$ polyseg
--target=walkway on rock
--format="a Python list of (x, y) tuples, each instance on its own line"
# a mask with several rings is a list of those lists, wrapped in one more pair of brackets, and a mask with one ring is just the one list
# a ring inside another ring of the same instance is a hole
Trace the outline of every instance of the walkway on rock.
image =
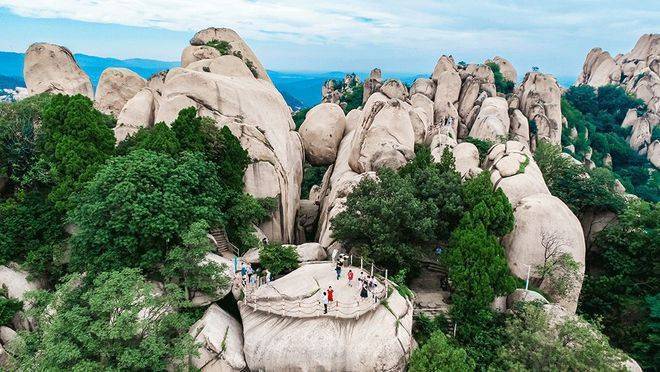
[[(268, 284), (262, 285), (256, 288), (247, 287), (245, 291), (245, 297), (240, 305), (249, 307), (256, 311), (262, 311), (289, 317), (306, 318), (324, 316), (340, 318), (357, 318), (379, 306), (387, 291), (384, 281), (377, 278), (377, 285), (374, 291), (369, 293), (369, 297), (365, 299), (360, 297), (361, 286), (357, 281), (361, 271), (359, 267), (343, 267), (339, 281), (336, 277), (335, 267), (332, 262), (323, 262), (304, 264), (293, 272)], [(334, 301), (328, 305), (328, 313), (323, 315), (323, 292), (327, 290), (330, 285), (334, 291)], [(348, 285), (347, 274), (350, 269), (354, 274), (353, 287)], [(363, 270), (365, 277), (370, 274), (367, 270)]]

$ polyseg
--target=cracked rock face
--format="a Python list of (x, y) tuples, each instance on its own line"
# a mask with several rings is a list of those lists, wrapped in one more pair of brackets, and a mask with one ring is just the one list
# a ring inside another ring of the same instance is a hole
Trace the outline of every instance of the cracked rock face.
[(192, 325), (189, 332), (196, 342), (201, 344), (198, 350), (200, 356), (192, 358), (192, 365), (196, 368), (200, 369), (205, 372), (209, 372), (240, 371), (247, 367), (243, 352), (243, 334), (241, 324), (229, 314), (218, 306), (212, 303), (205, 312), (202, 318)]
[(562, 117), (560, 104), (561, 98), (561, 92), (556, 80), (550, 75), (534, 72), (530, 72), (526, 74), (522, 83), (517, 89), (516, 93), (520, 100), (520, 109), (527, 119), (534, 122), (537, 128), (537, 134), (539, 139), (543, 138), (548, 140), (551, 144), (561, 144)]
[(24, 68), (24, 79), (30, 96), (46, 92), (55, 94), (59, 93), (69, 95), (81, 94), (93, 100), (94, 96), (92, 85), (89, 78), (77, 63), (71, 51), (62, 46), (45, 43), (35, 43), (30, 46), (25, 53)]

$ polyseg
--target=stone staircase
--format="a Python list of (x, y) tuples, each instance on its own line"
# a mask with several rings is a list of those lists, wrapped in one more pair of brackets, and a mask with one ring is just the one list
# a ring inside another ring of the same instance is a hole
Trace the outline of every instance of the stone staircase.
[(210, 231), (207, 235), (216, 248), (218, 253), (223, 256), (227, 257), (240, 256), (239, 249), (233, 244), (229, 240), (227, 236), (226, 232), (224, 228), (218, 228)]

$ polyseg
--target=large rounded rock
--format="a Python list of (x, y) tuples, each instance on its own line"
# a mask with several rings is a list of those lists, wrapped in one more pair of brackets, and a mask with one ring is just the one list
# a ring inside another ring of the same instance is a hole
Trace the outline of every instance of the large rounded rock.
[(410, 105), (398, 100), (391, 100), (385, 101), (379, 100), (377, 94), (373, 94), (365, 105), (363, 124), (356, 129), (352, 141), (349, 162), (351, 169), (357, 173), (363, 173), (385, 167), (396, 169), (402, 166), (414, 156), (415, 133), (409, 116)]
[(453, 57), (451, 56), (442, 55), (439, 59), (436, 65), (432, 74), (432, 80), (437, 82), (439, 75), (446, 71), (456, 71), (456, 66)]
[(469, 134), (470, 137), (493, 141), (497, 141), (508, 136), (510, 125), (510, 120), (508, 114), (508, 106), (506, 100), (501, 97), (488, 97), (483, 102)]
[(539, 293), (534, 291), (522, 289), (517, 289), (506, 297), (507, 309), (512, 308), (518, 302), (538, 302), (542, 304), (549, 304), (548, 300)]
[(452, 151), (455, 159), (456, 170), (464, 177), (470, 173), (470, 171), (476, 173), (480, 172), (479, 165), (480, 158), (479, 157), (479, 152), (477, 148), (474, 144), (467, 142), (463, 142), (455, 146)]
[(24, 63), (24, 78), (29, 94), (34, 95), (46, 92), (55, 94), (59, 93), (69, 95), (81, 94), (91, 99), (95, 98), (94, 97), (92, 85), (89, 78), (77, 63), (71, 51), (64, 47), (46, 43), (37, 43), (30, 45), (25, 54)]
[(435, 82), (431, 79), (425, 78), (419, 78), (414, 81), (410, 91), (411, 98), (414, 94), (418, 93), (422, 94), (431, 100), (433, 100), (435, 96), (436, 86)]
[(108, 68), (103, 71), (98, 84), (95, 97), (94, 107), (104, 113), (117, 117), (122, 109), (128, 101), (132, 98), (142, 89), (146, 86), (146, 80), (131, 70), (124, 68)]
[(492, 60), (488, 60), (487, 63), (490, 62), (497, 64), (502, 74), (505, 79), (515, 83), (517, 82), (517, 74), (516, 70), (512, 64), (507, 60), (499, 56), (495, 56)]
[(195, 62), (217, 58), (222, 55), (217, 49), (210, 46), (203, 45), (201, 46), (194, 46), (192, 45), (185, 48), (182, 53), (181, 58), (181, 67), (187, 67), (191, 64)]
[(325, 249), (318, 243), (313, 242), (311, 243), (306, 243), (296, 246), (296, 252), (298, 253), (299, 259), (298, 257), (299, 262), (318, 261), (324, 260), (327, 256)]
[(20, 269), (16, 264), (11, 263), (7, 266), (0, 266), (0, 288), (6, 288), (6, 297), (22, 301), (25, 299), (25, 294), (29, 291), (31, 291), (43, 288), (39, 283), (28, 279), (28, 273)]
[(231, 48), (231, 54), (240, 55), (242, 59), (247, 65), (251, 65), (256, 78), (265, 80), (271, 82), (270, 78), (267, 73), (265, 68), (261, 63), (250, 47), (245, 42), (235, 31), (227, 28), (220, 28), (210, 27), (196, 33), (190, 41), (190, 44), (194, 46), (200, 46), (214, 40), (228, 42)]
[(401, 81), (394, 79), (387, 79), (380, 88), (380, 92), (384, 94), (387, 98), (394, 99), (406, 100), (408, 97), (408, 92), (407, 88)]
[(656, 140), (648, 146), (647, 157), (648, 159), (655, 168), (660, 169), (660, 140)]
[(455, 103), (458, 101), (461, 89), (461, 79), (457, 71), (453, 70), (449, 70), (443, 72), (438, 75), (434, 102), (439, 102), (437, 101)]
[(192, 358), (192, 365), (204, 372), (217, 372), (242, 371), (247, 367), (243, 352), (243, 332), (241, 324), (229, 314), (218, 306), (213, 303), (205, 312), (203, 317), (191, 326), (189, 333), (200, 346), (198, 349), (199, 355)]
[(272, 197), (278, 200), (276, 209), (272, 214), (272, 218), (259, 226), (271, 242), (294, 242), (296, 212), (298, 208), (302, 175), (302, 165), (303, 151), (299, 134), (295, 130), (295, 126), (288, 107), (282, 96), (270, 82), (252, 77), (235, 77), (195, 71), (187, 69), (176, 68), (169, 71), (163, 86), (163, 94), (156, 111), (155, 122), (173, 123), (180, 110), (191, 106), (196, 108), (200, 116), (213, 118), (219, 127), (228, 126), (247, 151), (252, 161), (244, 174), (245, 191), (256, 197)]
[(117, 118), (117, 124), (114, 129), (115, 137), (117, 142), (121, 142), (129, 136), (135, 134), (140, 128), (153, 126), (155, 113), (158, 107), (158, 101), (160, 97), (159, 93), (151, 88), (144, 88), (127, 101), (120, 112)]
[(207, 72), (225, 76), (236, 77), (253, 77), (252, 73), (243, 61), (238, 57), (231, 55), (226, 55), (211, 59), (207, 59), (198, 61), (191, 64), (186, 68), (202, 72)]
[(600, 48), (593, 48), (588, 54), (585, 60), (582, 72), (578, 79), (577, 84), (587, 84), (596, 87), (619, 82), (621, 74), (621, 69), (607, 51), (604, 51)]
[[(574, 260), (580, 264), (579, 275), (584, 274), (585, 252), (585, 244), (582, 228), (579, 220), (561, 200), (549, 194), (541, 193), (525, 197), (520, 200), (514, 211), (515, 223), (513, 231), (503, 238), (502, 242), (506, 250), (510, 269), (513, 274), (520, 278), (526, 279), (529, 264), (532, 268), (531, 273), (532, 278), (536, 278), (535, 267), (544, 263), (546, 255), (551, 251), (570, 254)], [(577, 301), (582, 283), (580, 279), (575, 285), (575, 290), (557, 300), (561, 305), (574, 312), (577, 306)], [(541, 288), (547, 291), (553, 290), (547, 287), (549, 283), (541, 282)]]
[[(262, 286), (239, 305), (243, 324), (245, 357), (250, 369), (271, 371), (404, 371), (413, 343), (411, 332), (412, 322), (412, 304), (395, 290), (391, 291), (386, 306), (368, 300), (358, 303), (358, 290), (354, 287), (348, 287), (345, 280), (337, 281), (333, 274), (332, 264), (307, 264), (284, 277), (271, 282), (271, 286)], [(335, 289), (335, 301), (329, 307), (329, 314), (323, 315), (321, 301), (322, 291), (331, 284)], [(383, 287), (381, 282), (377, 288)], [(354, 272), (360, 268), (353, 268)]]
[(307, 161), (314, 165), (328, 165), (334, 163), (337, 155), (337, 151), (346, 127), (346, 118), (343, 111), (339, 105), (331, 103), (321, 103), (313, 108), (307, 113), (304, 121), (299, 130), (305, 152)]
[(524, 80), (517, 90), (517, 94), (520, 99), (520, 109), (527, 119), (535, 121), (539, 139), (544, 138), (554, 144), (560, 144), (561, 140), (562, 120), (561, 108), (560, 104), (561, 98), (561, 91), (557, 82), (553, 76), (535, 72), (526, 73)]

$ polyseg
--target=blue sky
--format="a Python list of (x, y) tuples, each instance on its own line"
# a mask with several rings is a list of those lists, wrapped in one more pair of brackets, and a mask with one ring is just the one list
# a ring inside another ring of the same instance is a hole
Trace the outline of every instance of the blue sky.
[(333, 1), (289, 0), (285, 1), (243, 0), (193, 2), (181, 0), (121, 0), (115, 1), (81, 0), (0, 0), (1, 51), (24, 51), (32, 42), (43, 41), (65, 45), (74, 52), (122, 59), (138, 57), (178, 61), (180, 53), (196, 30), (211, 26), (234, 28), (247, 41), (268, 69), (283, 71), (366, 71), (377, 66), (387, 72), (430, 73), (441, 54), (453, 54), (457, 61), (479, 62), (498, 54), (512, 61), (520, 75), (534, 66), (558, 76), (574, 76), (578, 74), (588, 50), (597, 45), (614, 54), (630, 50), (642, 33), (660, 32), (660, 1), (480, 1), (471, 2), (370, 0)]

